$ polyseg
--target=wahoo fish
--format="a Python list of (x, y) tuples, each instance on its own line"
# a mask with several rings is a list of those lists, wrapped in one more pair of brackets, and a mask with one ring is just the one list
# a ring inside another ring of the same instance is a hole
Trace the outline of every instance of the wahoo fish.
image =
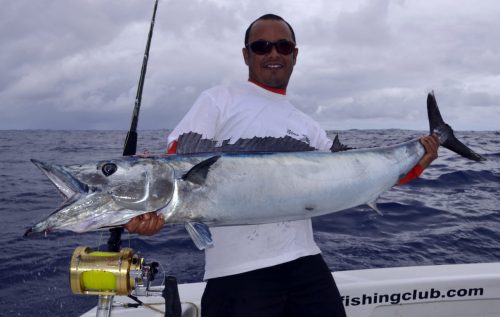
[[(213, 244), (208, 227), (267, 223), (311, 218), (366, 204), (378, 211), (375, 201), (380, 195), (391, 188), (414, 167), (425, 153), (425, 149), (417, 139), (392, 146), (349, 150), (336, 139), (330, 152), (314, 151), (309, 145), (289, 137), (241, 139), (233, 143), (207, 140), (197, 133), (187, 133), (178, 138), (177, 154), (160, 157), (126, 157), (84, 164), (63, 166), (32, 160), (53, 183), (66, 199), (60, 208), (27, 230), (26, 234), (59, 230), (84, 232), (122, 226), (134, 217), (149, 212), (163, 213), (166, 223), (183, 224), (198, 248), (202, 249)], [(450, 126), (443, 121), (433, 93), (429, 93), (427, 101), (430, 132), (438, 134), (441, 145), (471, 160), (480, 161), (485, 159), (456, 139)]]

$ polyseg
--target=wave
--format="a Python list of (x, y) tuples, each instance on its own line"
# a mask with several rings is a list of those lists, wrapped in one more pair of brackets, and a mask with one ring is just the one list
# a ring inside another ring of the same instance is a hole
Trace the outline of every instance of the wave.
[[(499, 132), (468, 132), (458, 131), (458, 136), (488, 159), (483, 164), (471, 163), (448, 151), (440, 151), (440, 158), (418, 179), (383, 194), (379, 201), (379, 207), (384, 215), (380, 216), (366, 205), (312, 219), (315, 237), (331, 270), (346, 270), (379, 267), (454, 263), (491, 262), (500, 260), (499, 204), (500, 173)], [(68, 286), (68, 264), (74, 248), (83, 244), (103, 251), (109, 235), (107, 231), (95, 233), (78, 234), (65, 232), (51, 233), (26, 239), (21, 237), (28, 225), (52, 212), (62, 201), (50, 183), (28, 160), (34, 158), (57, 163), (81, 162), (90, 159), (102, 159), (119, 156), (125, 135), (124, 131), (5, 131), (0, 138), (0, 163), (4, 167), (1, 172), (0, 209), (3, 219), (4, 234), (0, 236), (5, 255), (0, 262), (0, 297), (6, 311), (13, 315), (60, 316), (79, 315), (97, 303), (93, 296), (73, 296)], [(121, 247), (130, 247), (140, 252), (147, 260), (161, 262), (168, 274), (177, 276), (181, 283), (200, 281), (203, 275), (204, 257), (202, 252), (198, 251), (181, 225), (166, 226), (159, 234), (149, 237), (123, 234)], [(338, 132), (343, 143), (358, 148), (378, 146), (397, 143), (420, 136), (422, 132), (399, 130), (351, 130)], [(147, 148), (153, 153), (164, 153), (166, 131), (140, 131), (139, 149)], [(29, 305), (17, 298), (30, 298)]]

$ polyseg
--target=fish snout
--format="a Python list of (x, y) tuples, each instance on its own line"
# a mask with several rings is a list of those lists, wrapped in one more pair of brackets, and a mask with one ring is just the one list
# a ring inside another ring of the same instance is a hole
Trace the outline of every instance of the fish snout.
[(45, 233), (43, 234), (47, 235), (47, 233), (51, 231), (48, 227), (44, 222), (40, 223), (28, 228), (23, 235), (23, 237), (27, 237), (32, 236), (39, 233)]

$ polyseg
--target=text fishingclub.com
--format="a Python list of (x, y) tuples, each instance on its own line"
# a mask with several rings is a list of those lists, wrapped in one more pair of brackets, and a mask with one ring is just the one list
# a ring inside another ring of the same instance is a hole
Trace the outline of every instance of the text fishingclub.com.
[(426, 290), (419, 290), (415, 289), (411, 291), (388, 294), (382, 294), (374, 293), (370, 295), (364, 294), (361, 296), (351, 296), (347, 295), (341, 297), (345, 306), (371, 305), (374, 304), (399, 304), (403, 302), (437, 299), (463, 297), (472, 297), (483, 296), (484, 292), (484, 288), (475, 288), (453, 289), (442, 291), (433, 288)]

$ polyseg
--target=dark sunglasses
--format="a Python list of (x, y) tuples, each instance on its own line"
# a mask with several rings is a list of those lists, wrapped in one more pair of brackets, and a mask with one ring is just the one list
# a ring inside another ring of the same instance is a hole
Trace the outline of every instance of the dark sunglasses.
[(283, 55), (288, 55), (294, 52), (295, 47), (295, 43), (284, 39), (273, 42), (262, 40), (258, 40), (251, 43), (246, 43), (247, 50), (249, 48), (253, 52), (259, 55), (264, 55), (270, 53), (272, 50), (273, 46), (275, 47), (277, 52)]

